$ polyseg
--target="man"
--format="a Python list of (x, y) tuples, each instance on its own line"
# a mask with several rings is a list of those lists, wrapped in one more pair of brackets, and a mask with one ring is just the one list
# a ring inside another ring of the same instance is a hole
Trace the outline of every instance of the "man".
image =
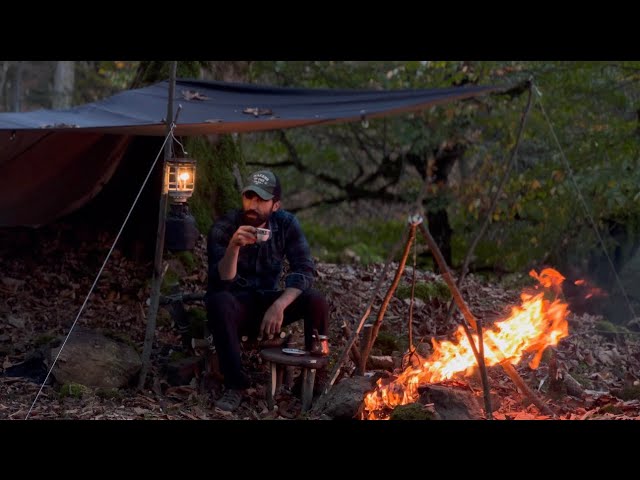
[[(240, 336), (245, 335), (267, 338), (278, 333), (282, 326), (303, 319), (306, 349), (310, 350), (314, 328), (322, 335), (328, 334), (328, 305), (323, 295), (312, 288), (315, 270), (308, 243), (295, 216), (281, 209), (281, 185), (275, 174), (267, 169), (251, 173), (242, 192), (242, 209), (233, 211), (220, 218), (211, 228), (208, 238), (208, 286), (206, 298), (208, 324), (218, 355), (221, 371), (224, 376), (225, 394), (215, 404), (218, 408), (228, 411), (236, 410), (242, 399), (242, 391), (250, 385), (242, 368), (240, 352)], [(289, 269), (284, 279), (284, 289), (279, 287), (285, 258), (289, 261)], [(264, 228), (270, 231), (266, 240), (264, 235), (257, 236), (257, 228)]]

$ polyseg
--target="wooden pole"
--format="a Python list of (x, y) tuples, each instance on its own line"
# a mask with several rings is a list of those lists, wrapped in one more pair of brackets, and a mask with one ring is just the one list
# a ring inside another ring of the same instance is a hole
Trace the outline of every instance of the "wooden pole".
[(371, 335), (366, 344), (363, 344), (363, 349), (361, 352), (361, 362), (358, 374), (363, 375), (366, 368), (367, 359), (375, 342), (387, 308), (390, 301), (400, 281), (405, 267), (406, 261), (410, 252), (411, 245), (415, 237), (416, 228), (416, 224), (411, 224), (407, 240), (395, 277), (384, 298), (371, 332)]
[[(435, 241), (422, 222), (419, 227), (440, 269), (443, 278), (449, 287), (459, 310), (463, 315), (465, 319), (474, 329), (476, 333), (480, 332), (476, 320), (463, 299), (458, 288), (453, 280), (448, 267)], [(511, 379), (531, 400), (541, 411), (555, 418), (557, 417), (554, 412), (538, 398), (536, 394), (530, 389), (519, 375), (513, 366), (507, 361), (502, 361), (500, 364)], [(487, 342), (487, 347), (500, 355), (504, 358), (497, 346), (491, 343)], [(475, 354), (476, 349), (472, 338), (470, 336), (469, 340)], [(479, 368), (485, 369), (484, 362), (480, 362)], [(486, 377), (486, 370), (483, 374), (483, 384)], [(488, 394), (485, 391), (485, 397), (489, 398)], [(483, 385), (485, 389), (488, 389), (488, 385)]]
[[(147, 324), (142, 357), (142, 367), (139, 378), (138, 389), (143, 390), (150, 364), (150, 360), (156, 326), (156, 322), (160, 296), (160, 290), (163, 274), (162, 270), (166, 217), (168, 198), (166, 171), (166, 163), (171, 158), (172, 148), (172, 139), (168, 139), (165, 144), (164, 157), (161, 168), (163, 181), (159, 205), (157, 232), (150, 305), (147, 320)], [(171, 132), (173, 121), (173, 105), (176, 79), (177, 61), (171, 62), (166, 122), (168, 136)]]

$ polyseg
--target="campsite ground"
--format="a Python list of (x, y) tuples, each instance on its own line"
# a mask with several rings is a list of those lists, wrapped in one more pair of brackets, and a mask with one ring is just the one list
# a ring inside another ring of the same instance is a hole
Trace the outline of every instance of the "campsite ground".
[[(108, 251), (110, 239), (107, 235), (88, 241), (70, 230), (51, 228), (37, 232), (29, 231), (5, 233), (0, 244), (0, 353), (0, 419), (24, 419), (35, 399), (41, 384), (35, 378), (43, 372), (8, 377), (5, 373), (23, 362), (53, 339), (67, 334)], [(300, 402), (296, 396), (284, 392), (277, 398), (278, 410), (269, 411), (265, 398), (266, 367), (258, 363), (254, 349), (245, 351), (254, 382), (237, 412), (227, 414), (212, 407), (212, 400), (220, 388), (215, 379), (195, 379), (183, 385), (170, 385), (165, 374), (166, 363), (171, 355), (182, 350), (180, 336), (166, 315), (160, 315), (148, 388), (140, 393), (132, 388), (106, 394), (99, 390), (47, 382), (30, 415), (34, 419), (278, 419), (319, 418), (300, 414)], [(573, 395), (564, 392), (554, 396), (549, 390), (549, 355), (545, 356), (539, 368), (533, 370), (522, 361), (516, 369), (532, 389), (563, 419), (640, 419), (640, 346), (637, 332), (611, 328), (601, 317), (587, 313), (570, 313), (569, 318), (569, 335), (553, 350), (559, 371), (577, 381), (582, 391)], [(150, 264), (133, 262), (116, 250), (78, 322), (83, 327), (107, 330), (127, 337), (141, 350), (145, 329), (144, 311), (149, 292)], [(332, 363), (347, 343), (341, 327), (342, 321), (358, 322), (365, 311), (382, 271), (382, 265), (328, 264), (319, 262), (317, 286), (326, 293), (331, 305), (331, 325)], [(505, 315), (519, 300), (520, 288), (508, 288), (470, 275), (461, 291), (473, 312), (486, 326)], [(426, 289), (416, 301), (413, 316), (417, 343), (423, 339), (422, 351), (428, 355), (430, 338), (445, 339), (457, 328), (453, 321), (446, 323), (447, 295), (440, 289)], [(386, 313), (375, 353), (399, 356), (407, 343), (407, 321), (410, 300), (405, 298), (411, 284), (412, 270), (408, 267)], [(489, 368), (496, 419), (549, 419), (522, 396), (501, 369)], [(187, 292), (202, 291), (205, 277), (204, 237), (194, 251), (194, 266), (180, 276), (180, 290)], [(371, 319), (375, 316), (397, 267), (392, 264), (375, 302)], [(416, 271), (417, 284), (442, 285), (441, 278), (430, 271)], [(478, 394), (483, 388), (474, 376), (456, 378), (457, 383)], [(349, 360), (342, 376), (349, 377), (353, 370)]]

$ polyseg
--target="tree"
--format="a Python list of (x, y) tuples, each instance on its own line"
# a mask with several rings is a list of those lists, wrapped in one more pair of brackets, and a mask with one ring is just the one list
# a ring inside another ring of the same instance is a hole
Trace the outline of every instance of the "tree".
[(75, 83), (75, 61), (57, 61), (55, 66), (52, 97), (52, 108), (57, 109), (65, 109), (71, 107)]

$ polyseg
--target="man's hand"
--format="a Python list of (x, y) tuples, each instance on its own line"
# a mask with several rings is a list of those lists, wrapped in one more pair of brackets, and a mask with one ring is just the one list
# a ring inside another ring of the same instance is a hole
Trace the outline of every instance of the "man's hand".
[(280, 332), (283, 321), (284, 309), (279, 306), (278, 302), (275, 302), (268, 308), (264, 315), (260, 329), (260, 336), (265, 336), (268, 338), (269, 335), (274, 335), (279, 332)]
[(247, 245), (256, 243), (256, 228), (252, 226), (244, 225), (239, 227), (230, 239), (229, 246), (238, 247), (242, 247)]

